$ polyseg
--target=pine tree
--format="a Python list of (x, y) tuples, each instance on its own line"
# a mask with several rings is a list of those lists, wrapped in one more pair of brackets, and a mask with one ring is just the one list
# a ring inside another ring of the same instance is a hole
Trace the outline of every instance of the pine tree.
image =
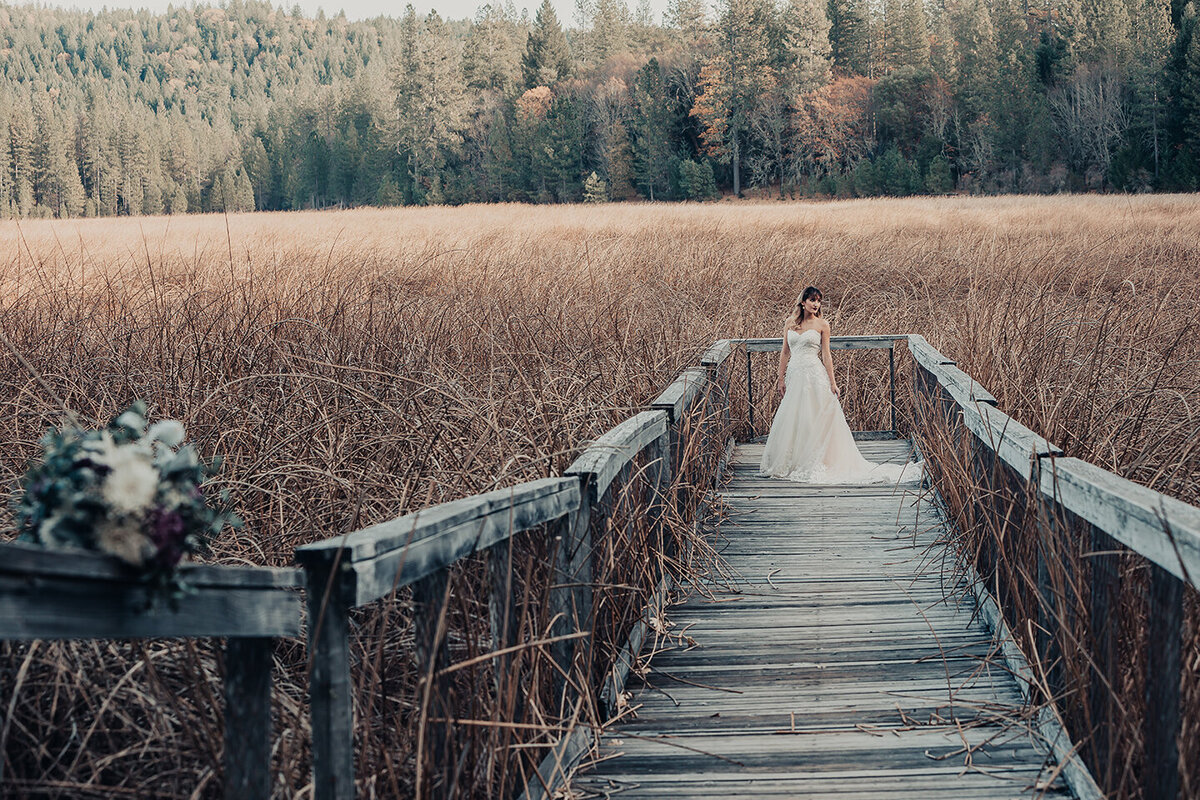
[(957, 95), (970, 122), (987, 112), (996, 87), (998, 69), (996, 49), (995, 32), (987, 3), (983, 0), (965, 0), (959, 11), (956, 21), (959, 62)]
[(11, 99), (5, 87), (0, 87), (0, 218), (9, 217), (15, 215), (12, 181), (12, 160), (10, 135)]
[(591, 55), (596, 63), (602, 63), (612, 57), (628, 50), (629, 40), (630, 17), (628, 7), (623, 0), (594, 0), (595, 11), (591, 33)]
[(234, 170), (232, 185), (230, 191), (235, 210), (240, 212), (255, 211), (255, 203), (254, 188), (244, 168), (239, 167)]
[(1162, 157), (1166, 93), (1164, 89), (1166, 68), (1170, 57), (1170, 42), (1174, 32), (1171, 25), (1171, 10), (1169, 0), (1132, 0), (1131, 11), (1132, 42), (1131, 57), (1127, 68), (1131, 92), (1132, 131), (1136, 140), (1135, 147), (1149, 151), (1154, 181), (1159, 182)]
[(1195, 164), (1200, 165), (1200, 24), (1194, 16), (1184, 20), (1189, 28), (1190, 38), (1185, 51), (1179, 85), (1180, 103), (1184, 125), (1184, 144)]
[(525, 53), (522, 62), (522, 71), (527, 89), (551, 84), (570, 76), (572, 69), (569, 45), (559, 23), (550, 0), (543, 0), (536, 15), (533, 27), (527, 38)]
[(593, 146), (593, 163), (606, 183), (608, 195), (614, 199), (625, 199), (632, 195), (632, 158), (627, 123), (630, 113), (628, 88), (621, 79), (614, 76), (596, 88), (592, 95), (590, 139)]
[(445, 24), (435, 12), (431, 12), (418, 32), (413, 30), (414, 24), (408, 21), (409, 32), (393, 82), (399, 112), (397, 130), (399, 149), (408, 155), (409, 172), (414, 182), (416, 201), (433, 204), (438, 202), (442, 192), (441, 169), (447, 155), (461, 143), (469, 109), (461, 72), (461, 55)]
[(670, 0), (664, 15), (664, 24), (675, 33), (676, 41), (686, 46), (696, 46), (706, 36), (708, 29), (708, 21), (706, 16), (704, 0)]
[(952, 31), (949, 13), (943, 5), (939, 5), (935, 8), (930, 34), (930, 64), (934, 72), (945, 81), (952, 84), (957, 82), (957, 66), (958, 59), (956, 43)]
[(824, 0), (789, 0), (782, 12), (782, 19), (784, 66), (782, 80), (788, 100), (802, 94), (820, 88), (829, 82), (831, 75), (831, 50), (829, 41), (830, 23), (826, 13)]
[(489, 89), (503, 93), (511, 91), (521, 79), (521, 51), (518, 37), (519, 31), (516, 21), (509, 18), (500, 8), (487, 4), (480, 8), (464, 42), (463, 55), (464, 76), (468, 87), (475, 89)]
[(605, 181), (599, 178), (596, 172), (592, 171), (584, 183), (583, 192), (583, 198), (585, 203), (595, 204), (608, 202), (608, 196), (607, 185)]
[(996, 166), (1005, 167), (1012, 176), (1017, 175), (1025, 155), (1025, 147), (1035, 115), (1034, 110), (1040, 95), (1036, 90), (1036, 73), (1032, 45), (1021, 0), (993, 0), (993, 23), (996, 31), (997, 59), (996, 82), (989, 115), (996, 124), (996, 152), (1000, 163)]
[(921, 0), (885, 0), (884, 9), (882, 55), (883, 67), (885, 71), (907, 66), (919, 69), (928, 68), (930, 61), (930, 50), (928, 28)]
[(34, 123), (32, 110), (27, 96), (20, 95), (13, 106), (9, 122), (9, 146), (12, 162), (12, 185), (13, 201), (19, 216), (28, 216), (34, 209)]
[(1096, 62), (1105, 62), (1120, 67), (1124, 66), (1131, 54), (1132, 36), (1130, 17), (1126, 0), (1082, 0), (1081, 5), (1083, 27), (1082, 31), (1081, 54), (1084, 59)]
[(869, 69), (870, 49), (870, 40), (868, 16), (864, 0), (827, 0), (826, 14), (830, 23), (829, 38), (833, 67), (844, 74), (866, 75)]
[(671, 135), (672, 116), (668, 108), (666, 91), (659, 62), (653, 58), (637, 73), (631, 93), (631, 112), (630, 129), (635, 183), (640, 193), (652, 201), (663, 197), (670, 185)]
[(47, 95), (40, 95), (35, 110), (35, 123), (37, 130), (34, 149), (35, 199), (52, 214), (62, 217), (79, 215), (83, 210), (85, 196), (73, 152), (73, 131), (64, 126)]
[(701, 92), (691, 112), (703, 125), (702, 137), (709, 153), (732, 165), (734, 193), (741, 194), (741, 167), (753, 110), (760, 96), (775, 87), (776, 79), (771, 63), (767, 34), (771, 11), (770, 5), (762, 0), (720, 0), (718, 23), (714, 32), (715, 46), (713, 55), (702, 69), (700, 77)]

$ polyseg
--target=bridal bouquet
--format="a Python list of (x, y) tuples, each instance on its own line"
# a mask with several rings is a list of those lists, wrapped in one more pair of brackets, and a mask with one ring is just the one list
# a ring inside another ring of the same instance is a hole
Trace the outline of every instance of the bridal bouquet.
[(157, 591), (175, 600), (184, 588), (175, 574), (181, 560), (204, 549), (210, 539), (228, 525), (239, 528), (241, 521), (226, 509), (228, 497), (224, 491), (211, 503), (202, 483), (219, 469), (218, 461), (206, 466), (191, 444), (184, 445), (184, 428), (178, 421), (166, 420), (147, 426), (145, 404), (139, 401), (99, 431), (68, 426), (48, 431), (42, 439), (43, 457), (24, 475), (16, 507), (19, 538), (49, 547), (78, 547), (107, 553), (143, 572)]

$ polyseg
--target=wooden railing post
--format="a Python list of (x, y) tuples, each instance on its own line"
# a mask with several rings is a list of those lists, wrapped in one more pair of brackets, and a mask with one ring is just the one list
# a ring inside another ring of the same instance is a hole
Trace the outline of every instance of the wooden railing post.
[(1150, 563), (1147, 679), (1145, 695), (1147, 703), (1144, 730), (1145, 751), (1143, 793), (1144, 800), (1176, 800), (1180, 787), (1178, 740), (1181, 726), (1180, 702), (1182, 665), (1181, 653), (1183, 606), (1183, 582), (1158, 565)]
[(350, 800), (354, 797), (353, 728), (352, 689), (350, 680), (349, 623), (348, 612), (351, 602), (338, 574), (331, 580), (331, 567), (312, 565), (308, 567), (308, 588), (307, 597), (311, 711), (314, 793), (315, 800)]
[(754, 411), (754, 404), (752, 382), (751, 352), (748, 348), (744, 348), (746, 359), (747, 405), (748, 403), (749, 434), (750, 438), (754, 438), (755, 434)]
[(1120, 582), (1118, 544), (1100, 528), (1089, 524), (1091, 551), (1089, 576), (1090, 580), (1089, 624), (1091, 636), (1092, 670), (1089, 689), (1089, 707), (1092, 729), (1089, 741), (1090, 767), (1103, 790), (1111, 792), (1113, 772), (1111, 761), (1116, 735), (1116, 694), (1119, 684), (1118, 641)]
[(670, 502), (669, 497), (672, 480), (671, 449), (671, 439), (669, 431), (658, 437), (646, 450), (651, 463), (649, 468), (651, 487), (653, 495), (648, 511), (648, 515), (656, 541), (655, 549), (660, 559), (656, 576), (660, 579), (667, 574), (666, 559), (674, 555), (671, 545), (673, 540), (669, 543), (667, 533), (669, 526), (667, 515)]
[(890, 409), (891, 429), (894, 433), (898, 431), (897, 425), (896, 402), (895, 369), (895, 343), (894, 340), (888, 348), (889, 356), (889, 377), (890, 399)]
[[(517, 603), (514, 596), (512, 555), (513, 551), (511, 540), (505, 539), (489, 548), (487, 557), (488, 563), (489, 589), (488, 608), (493, 651), (505, 650), (513, 645), (520, 635), (519, 627), (520, 621), (516, 613)], [(493, 659), (493, 681), (497, 704), (504, 702), (503, 691), (506, 680), (510, 679), (509, 668), (512, 658), (511, 654), (498, 656)], [(512, 721), (519, 721), (523, 714), (521, 693), (517, 692), (513, 698), (514, 706), (510, 711)]]
[(423, 786), (423, 791), (416, 794), (423, 797), (442, 797), (446, 790), (447, 767), (451, 763), (445, 751), (449, 742), (448, 731), (453, 716), (451, 704), (446, 694), (446, 679), (438, 674), (448, 665), (448, 654), (445, 644), (445, 619), (449, 580), (449, 567), (443, 567), (412, 583), (414, 634), (419, 675), (417, 686), (417, 708), (425, 717), (425, 726), (418, 734), (424, 763), (417, 763), (418, 786)]
[[(552, 635), (560, 637), (591, 630), (592, 602), (592, 578), (590, 520), (590, 503), (585, 491), (578, 510), (551, 523), (549, 527), (554, 555), (549, 602), (549, 611), (555, 622), (551, 629)], [(569, 715), (569, 696), (570, 678), (579, 642), (575, 639), (562, 639), (551, 644), (551, 654), (557, 669), (554, 678), (554, 697), (560, 704), (560, 711), (563, 716)]]
[(224, 657), (225, 681), (224, 795), (229, 798), (264, 799), (270, 797), (270, 775), (272, 718), (271, 713), (272, 639), (264, 637), (230, 638), (226, 641)]

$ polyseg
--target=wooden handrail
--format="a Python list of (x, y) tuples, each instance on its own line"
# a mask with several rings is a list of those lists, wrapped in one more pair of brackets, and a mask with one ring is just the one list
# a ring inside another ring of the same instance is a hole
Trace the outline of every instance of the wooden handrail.
[(621, 423), (593, 441), (581, 455), (564, 471), (564, 475), (587, 476), (586, 486), (591, 503), (604, 495), (613, 481), (629, 463), (668, 432), (669, 418), (664, 411), (649, 411), (640, 413)]
[(343, 594), (355, 608), (377, 600), (467, 556), (483, 550), (518, 533), (560, 518), (578, 508), (580, 500), (578, 481), (562, 478), (546, 478), (445, 503), (396, 518), (343, 536), (332, 537), (295, 549), (296, 559), (308, 570), (330, 570), (337, 566)]
[[(964, 425), (984, 444), (1027, 481), (1037, 479), (1039, 489), (1050, 501), (1094, 525), (1126, 546), (1194, 587), (1200, 587), (1200, 509), (1078, 459), (1062, 457), (1063, 450), (995, 407), (995, 398), (962, 372), (918, 335), (909, 336), (910, 350), (919, 366), (929, 373), (958, 406)], [(1037, 470), (1040, 458), (1048, 461)]]
[[(1066, 694), (1079, 695), (1064, 684), (1064, 639), (1080, 647), (1077, 631), (1063, 633), (1063, 622), (1076, 613), (1071, 599), (1063, 597), (1050, 576), (1053, 568), (1070, 573), (1076, 553), (1086, 554), (1088, 584), (1086, 614), (1090, 637), (1085, 639), (1088, 709), (1085, 718), (1094, 730), (1074, 732), (1089, 740), (1088, 757), (1094, 769), (1106, 770), (1113, 756), (1108, 736), (1118, 723), (1116, 694), (1124, 679), (1117, 644), (1121, 608), (1120, 545), (1149, 562), (1147, 594), (1150, 602), (1144, 689), (1142, 792), (1148, 798), (1175, 798), (1181, 785), (1178, 744), (1182, 728), (1181, 695), (1184, 585), (1200, 589), (1200, 509), (1075, 458), (1066, 458), (1058, 447), (997, 409), (997, 400), (919, 335), (909, 336), (917, 391), (931, 398), (937, 390), (954, 412), (941, 418), (952, 425), (956, 415), (984, 453), (971, 467), (988, 488), (975, 506), (1004, 517), (1004, 525), (1024, 515), (1022, 492), (1038, 498), (1036, 569), (1030, 564), (1000, 573), (1010, 545), (986, 542), (979, 556), (986, 583), (1008, 593), (1033, 591), (1038, 603), (1032, 645), (1044, 668), (1045, 689), (1051, 701)], [(1084, 525), (1083, 541), (1069, 540), (1063, 522), (1073, 519)], [(1004, 475), (992, 476), (987, 452), (1017, 479), (1018, 490)]]

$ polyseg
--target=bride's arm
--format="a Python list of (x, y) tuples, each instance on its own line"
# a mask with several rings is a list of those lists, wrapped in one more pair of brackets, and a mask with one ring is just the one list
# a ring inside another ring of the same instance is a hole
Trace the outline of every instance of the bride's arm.
[(790, 359), (790, 348), (788, 342), (787, 330), (785, 329), (782, 336), (783, 342), (780, 356), (776, 389), (782, 395), (785, 391), (785, 378), (787, 366)]
[(835, 378), (831, 355), (830, 344), (831, 329), (827, 322), (821, 326), (821, 337), (822, 359), (828, 373), (831, 391), (836, 396), (840, 395), (840, 391)]

